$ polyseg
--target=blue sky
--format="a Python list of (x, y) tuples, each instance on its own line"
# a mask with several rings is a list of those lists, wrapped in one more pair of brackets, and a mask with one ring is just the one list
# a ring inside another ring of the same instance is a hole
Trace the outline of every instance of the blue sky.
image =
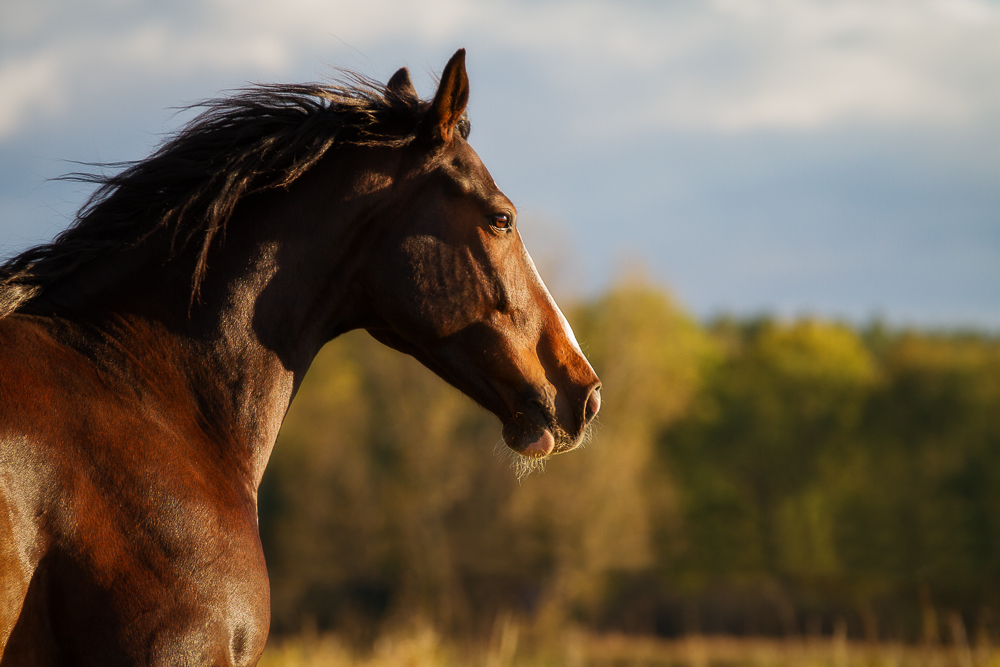
[(251, 82), (317, 80), (344, 66), (385, 81), (398, 66), (409, 65), (421, 94), (432, 95), (433, 78), (457, 47), (467, 47), (471, 89), (472, 144), (521, 213), (522, 234), (557, 296), (590, 296), (637, 272), (671, 289), (682, 304), (703, 318), (719, 313), (835, 316), (861, 322), (878, 315), (895, 324), (1000, 329), (1000, 3), (988, 0), (719, 0), (710, 2), (462, 0), (340, 2), (333, 0), (135, 2), (128, 0), (3, 0), (0, 10), (0, 243), (8, 254), (58, 233), (88, 193), (82, 186), (48, 181), (84, 162), (139, 159), (188, 117), (172, 109)]

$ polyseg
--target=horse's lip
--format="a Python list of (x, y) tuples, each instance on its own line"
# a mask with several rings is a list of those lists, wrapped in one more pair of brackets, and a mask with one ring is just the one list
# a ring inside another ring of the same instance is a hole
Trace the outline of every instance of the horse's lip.
[(547, 429), (545, 429), (534, 438), (528, 437), (523, 438), (525, 441), (523, 447), (518, 453), (529, 458), (534, 458), (538, 459), (545, 458), (552, 454), (556, 446), (555, 439), (551, 432)]
[(550, 410), (543, 404), (535, 400), (522, 401), (510, 419), (505, 421), (502, 433), (505, 444), (514, 451), (529, 458), (546, 458), (552, 454), (573, 449), (560, 442), (557, 434), (561, 433)]
[(579, 447), (583, 439), (582, 437), (572, 442), (557, 442), (553, 451), (552, 450), (552, 455), (565, 453), (573, 450)]
[(516, 399), (512, 404), (505, 400), (503, 390), (489, 382), (482, 385), (490, 399), (481, 403), (487, 407), (491, 402), (502, 410), (487, 408), (498, 416), (502, 423), (502, 439), (507, 447), (518, 454), (530, 458), (545, 458), (574, 450), (584, 441), (584, 435), (574, 438), (560, 427), (551, 409), (540, 401), (522, 397)]
[(542, 458), (572, 450), (580, 443), (566, 442), (559, 436), (565, 432), (559, 428), (551, 408), (536, 397), (541, 393), (531, 389), (516, 394), (508, 388), (488, 380), (475, 384), (465, 390), (471, 396), (479, 395), (478, 402), (496, 415), (502, 422), (502, 438), (506, 446), (518, 454), (532, 458)]
[(524, 456), (531, 458), (544, 458), (551, 454), (557, 447), (553, 433), (549, 428), (541, 427), (532, 427), (512, 422), (507, 422), (502, 429), (502, 436), (505, 444), (512, 450)]

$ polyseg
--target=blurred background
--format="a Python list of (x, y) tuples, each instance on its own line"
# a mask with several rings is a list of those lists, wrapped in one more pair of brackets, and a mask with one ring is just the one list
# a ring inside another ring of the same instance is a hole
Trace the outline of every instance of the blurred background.
[[(274, 636), (335, 636), (354, 651), (416, 624), (443, 642), (488, 642), (494, 666), (515, 660), (535, 636), (558, 635), (821, 637), (975, 648), (1000, 639), (1000, 2), (993, 0), (534, 1), (261, 1), (3, 0), (0, 4), (0, 246), (9, 255), (57, 234), (90, 192), (83, 185), (49, 180), (86, 163), (141, 159), (192, 115), (182, 107), (253, 82), (322, 80), (346, 67), (382, 81), (406, 64), (423, 96), (433, 95), (435, 76), (458, 46), (468, 48), (473, 145), (520, 212), (521, 233), (605, 384), (598, 438), (584, 450), (552, 460), (546, 472), (518, 481), (493, 449), (500, 426), (417, 364), (355, 333), (325, 348), (292, 407), (261, 490), (260, 521), (271, 574)], [(552, 664), (585, 660), (571, 651)]]

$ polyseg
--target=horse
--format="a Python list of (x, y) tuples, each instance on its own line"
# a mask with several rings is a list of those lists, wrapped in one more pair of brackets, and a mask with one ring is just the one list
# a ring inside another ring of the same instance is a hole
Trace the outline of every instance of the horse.
[(405, 67), (382, 85), (359, 75), (340, 83), (254, 86), (203, 104), (200, 113), (145, 160), (119, 164), (114, 174), (75, 175), (98, 185), (71, 225), (52, 241), (17, 255), (0, 266), (0, 665), (254, 665), (263, 650), (269, 626), (269, 587), (257, 524), (257, 490), (283, 417), (313, 358), (324, 344), (348, 330), (365, 329), (379, 341), (414, 358), (500, 418), (504, 443), (526, 461), (542, 460), (580, 445), (600, 407), (600, 382), (532, 263), (518, 233), (517, 212), (470, 146), (465, 51), (460, 50), (446, 64), (432, 101), (420, 100)]

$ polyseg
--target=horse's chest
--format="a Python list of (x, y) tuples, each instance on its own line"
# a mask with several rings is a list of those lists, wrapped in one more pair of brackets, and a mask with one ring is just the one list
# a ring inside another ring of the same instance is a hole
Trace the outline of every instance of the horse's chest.
[[(253, 665), (262, 651), (269, 624), (269, 597), (266, 573), (255, 530), (239, 528), (219, 517), (193, 515), (154, 518), (122, 531), (109, 524), (100, 530), (80, 524), (94, 532), (51, 544), (35, 570), (16, 626), (2, 655), (2, 664), (161, 665), (189, 664)], [(109, 513), (109, 523), (115, 523), (114, 513)]]
[(145, 637), (144, 643), (165, 663), (173, 664), (177, 655), (187, 655), (193, 664), (253, 665), (263, 646), (269, 626), (269, 593), (267, 575), (255, 525), (224, 507), (220, 508), (202, 502), (179, 502), (150, 524), (145, 536), (141, 528), (131, 535), (134, 544), (116, 564), (114, 575), (121, 582), (122, 628), (128, 637)]
[[(238, 665), (253, 664), (263, 647), (269, 623), (269, 595), (266, 571), (258, 537), (252, 492), (240, 484), (194, 420), (123, 390), (96, 392), (95, 374), (70, 354), (57, 379), (0, 406), (0, 493), (6, 500), (6, 524), (0, 526), (0, 585), (11, 600), (0, 599), (0, 664), (148, 665), (185, 664)], [(13, 581), (6, 563), (16, 558), (20, 565), (19, 581)], [(23, 344), (19, 349), (26, 358), (46, 358)], [(11, 628), (6, 648), (2, 645), (7, 628)], [(3, 615), (3, 608), (21, 610)]]
[(64, 655), (122, 657), (124, 664), (190, 664), (253, 665), (263, 648), (269, 626), (269, 594), (266, 570), (254, 521), (238, 508), (202, 493), (168, 494), (157, 492), (155, 486), (141, 501), (116, 498), (114, 503), (97, 501), (90, 507), (75, 509), (63, 543), (56, 544), (40, 565), (46, 584), (47, 611), (54, 640)]

